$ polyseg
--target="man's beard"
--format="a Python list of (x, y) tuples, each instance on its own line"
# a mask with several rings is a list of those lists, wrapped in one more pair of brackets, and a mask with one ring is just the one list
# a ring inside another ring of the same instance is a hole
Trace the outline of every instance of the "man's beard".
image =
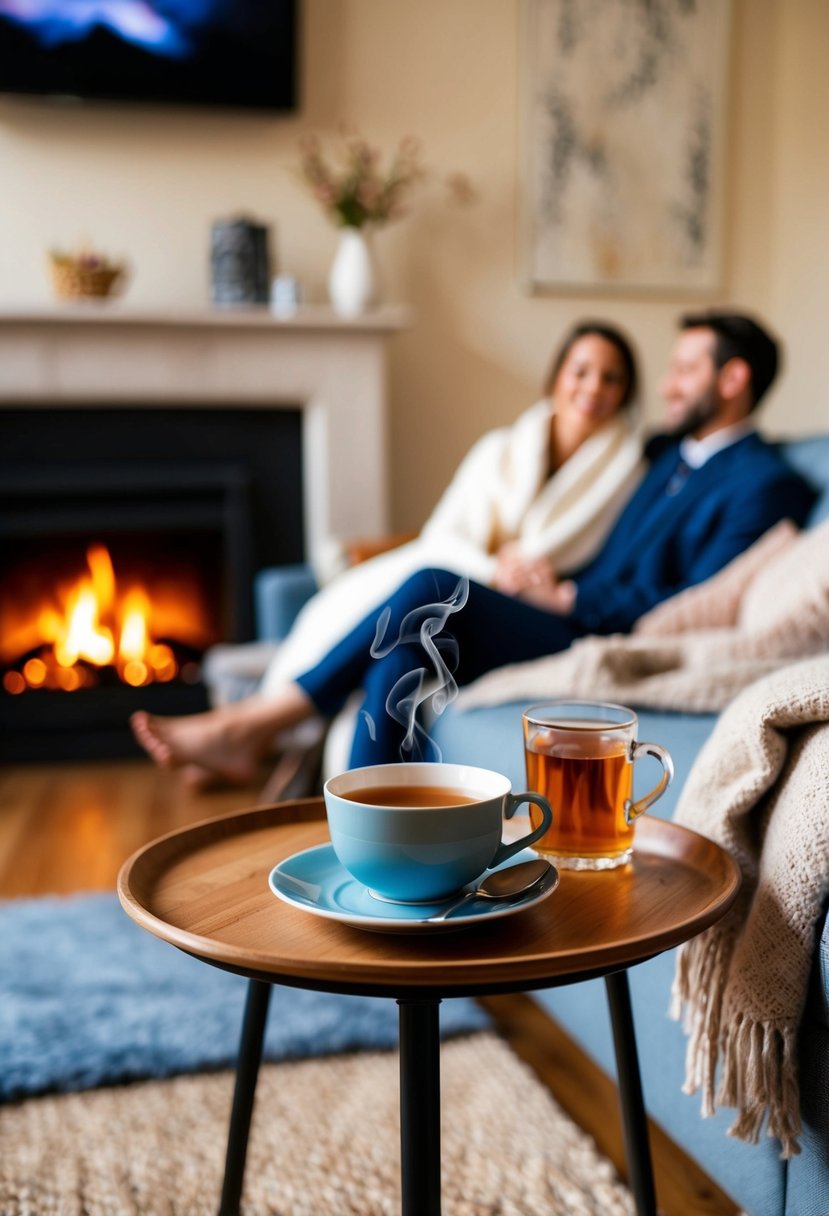
[(685, 415), (669, 432), (673, 439), (682, 439), (712, 421), (717, 415), (719, 411), (719, 401), (715, 389), (712, 387), (692, 404)]

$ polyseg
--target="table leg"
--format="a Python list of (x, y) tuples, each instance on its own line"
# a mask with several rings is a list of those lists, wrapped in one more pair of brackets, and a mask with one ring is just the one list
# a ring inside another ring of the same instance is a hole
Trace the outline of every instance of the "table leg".
[(618, 1076), (624, 1140), (630, 1186), (634, 1199), (637, 1216), (656, 1216), (657, 1212), (646, 1114), (642, 1090), (627, 974), (625, 970), (606, 975), (605, 980), (612, 1024)]
[(402, 998), (399, 1001), (402, 1216), (440, 1216), (441, 1207), (440, 1081), (439, 1000), (422, 1000)]
[(249, 1133), (258, 1074), (261, 1062), (265, 1028), (271, 991), (271, 983), (250, 979), (243, 1021), (232, 1108), (229, 1127), (224, 1178), (218, 1216), (239, 1216)]

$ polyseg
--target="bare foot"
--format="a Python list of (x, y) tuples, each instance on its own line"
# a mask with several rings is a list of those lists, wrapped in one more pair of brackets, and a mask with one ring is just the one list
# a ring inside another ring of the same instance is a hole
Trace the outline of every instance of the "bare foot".
[(136, 739), (160, 767), (179, 769), (188, 785), (194, 788), (203, 788), (219, 780), (242, 785), (255, 780), (260, 763), (268, 753), (273, 736), (272, 728), (229, 714), (223, 708), (205, 713), (182, 717), (160, 717), (140, 711), (132, 716), (131, 723)]
[(160, 717), (141, 710), (132, 715), (131, 723), (135, 738), (160, 767), (181, 770), (185, 780), (196, 789), (218, 780), (242, 785), (254, 780), (260, 763), (270, 752), (276, 732), (304, 719), (314, 712), (313, 705), (297, 685), (289, 685), (273, 701), (253, 697), (203, 713), (180, 717)]

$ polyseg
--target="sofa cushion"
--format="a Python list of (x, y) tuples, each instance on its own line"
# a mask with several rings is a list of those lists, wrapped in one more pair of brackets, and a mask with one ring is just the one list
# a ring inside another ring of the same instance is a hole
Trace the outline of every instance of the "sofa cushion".
[(778, 631), (785, 631), (789, 653), (808, 653), (810, 641), (824, 644), (829, 636), (829, 518), (801, 533), (795, 542), (766, 564), (765, 568), (757, 573), (744, 592), (739, 609), (739, 625), (745, 632), (770, 637)]

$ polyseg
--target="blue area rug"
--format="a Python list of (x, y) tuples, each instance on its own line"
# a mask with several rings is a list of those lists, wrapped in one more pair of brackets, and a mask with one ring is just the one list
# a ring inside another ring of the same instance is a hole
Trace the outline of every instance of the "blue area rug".
[[(114, 894), (13, 901), (0, 904), (0, 1101), (48, 1091), (78, 1090), (140, 1078), (161, 1077), (231, 1065), (236, 1059), (247, 981), (197, 961), (138, 927), (122, 910)], [(309, 1057), (356, 1049), (394, 1048), (398, 1039), (398, 1006), (392, 1000), (319, 993), (277, 986), (272, 994), (264, 1055), (271, 1060)], [(444, 1037), (488, 1026), (489, 1018), (471, 999), (451, 999), (441, 1005), (441, 1029)]]

